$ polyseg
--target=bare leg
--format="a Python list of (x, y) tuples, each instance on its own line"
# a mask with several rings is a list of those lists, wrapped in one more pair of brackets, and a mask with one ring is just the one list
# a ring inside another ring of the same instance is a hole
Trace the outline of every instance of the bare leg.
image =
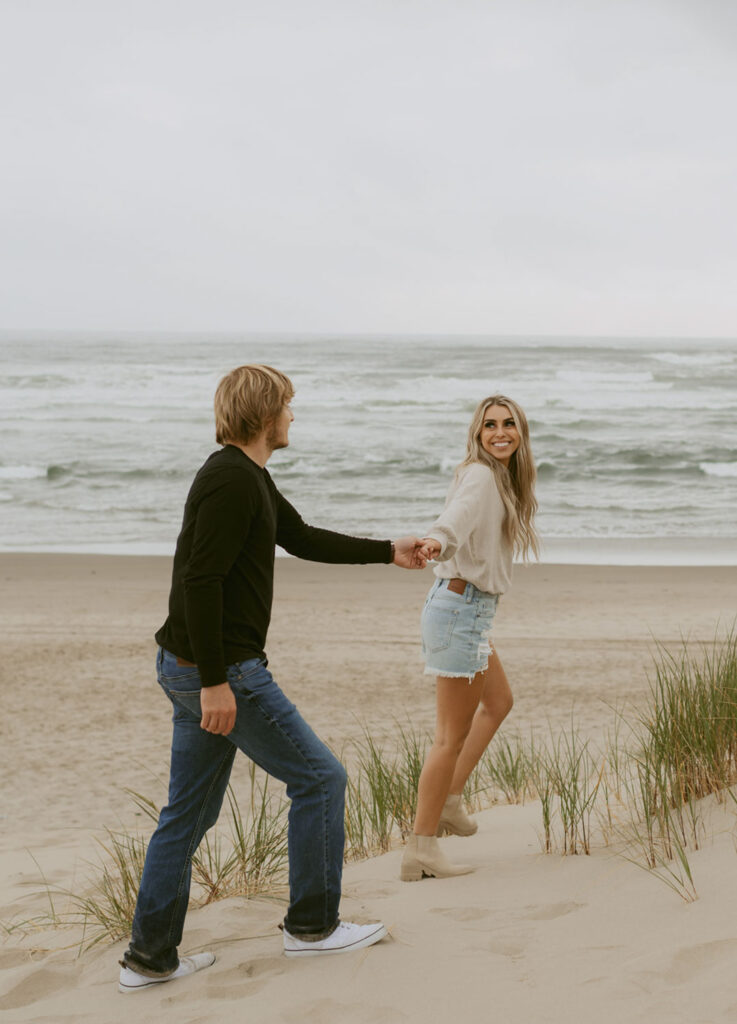
[(482, 677), (480, 699), (469, 731), (456, 762), (449, 793), (454, 794), (462, 793), (467, 780), (480, 759), (501, 723), (511, 710), (513, 703), (512, 693), (501, 662), (495, 651), (490, 657), (488, 666)]
[(478, 673), (470, 684), (463, 678), (438, 677), (436, 699), (437, 711), (435, 736), (433, 744), (425, 760), (418, 785), (417, 811), (414, 826), (414, 834), (421, 836), (435, 836), (441, 812), (449, 791), (459, 754), (469, 733), (480, 698), (485, 673)]

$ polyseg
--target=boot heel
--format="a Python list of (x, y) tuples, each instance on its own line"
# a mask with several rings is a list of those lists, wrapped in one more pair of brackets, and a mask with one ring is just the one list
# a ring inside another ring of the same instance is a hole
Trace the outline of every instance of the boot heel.
[(461, 794), (449, 795), (441, 812), (436, 837), (441, 837), (445, 835), (468, 836), (475, 834), (478, 828), (477, 823), (467, 815), (463, 807)]
[(469, 865), (452, 865), (442, 851), (435, 836), (419, 836), (411, 834), (407, 841), (400, 870), (400, 881), (417, 881), (425, 877), (445, 878), (469, 873), (475, 869)]
[(402, 865), (400, 873), (400, 881), (411, 882), (421, 880), (423, 875), (422, 867), (408, 866)]
[(417, 858), (417, 836), (413, 833), (407, 837), (407, 841), (404, 852), (400, 870), (400, 881), (411, 882), (421, 880), (423, 875), (422, 865)]

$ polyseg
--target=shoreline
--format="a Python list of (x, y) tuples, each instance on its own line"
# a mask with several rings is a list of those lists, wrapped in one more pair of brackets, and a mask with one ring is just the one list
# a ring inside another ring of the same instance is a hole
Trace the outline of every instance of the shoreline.
[[(625, 566), (630, 568), (657, 567), (683, 567), (704, 568), (726, 566), (737, 566), (737, 537), (712, 538), (694, 537), (655, 537), (639, 538), (617, 537), (604, 540), (591, 538), (550, 538), (543, 540), (540, 560), (536, 564), (543, 566)], [(150, 542), (136, 545), (82, 544), (43, 545), (36, 548), (17, 548), (0, 546), (0, 557), (7, 555), (48, 555), (173, 558), (175, 543)], [(276, 560), (291, 560), (295, 557), (277, 546)], [(523, 563), (515, 562), (518, 567)]]

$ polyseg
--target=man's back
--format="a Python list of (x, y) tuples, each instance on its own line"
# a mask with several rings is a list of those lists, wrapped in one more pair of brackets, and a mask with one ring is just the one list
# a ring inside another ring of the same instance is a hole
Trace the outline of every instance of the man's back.
[(228, 445), (212, 454), (198, 471), (186, 500), (182, 528), (178, 537), (173, 569), (168, 618), (155, 637), (160, 646), (189, 661), (197, 661), (204, 685), (221, 683), (225, 677), (225, 665), (253, 657), (264, 658), (265, 640), (270, 620), (273, 590), (273, 567), (277, 520), (277, 493), (268, 473), (235, 446)]

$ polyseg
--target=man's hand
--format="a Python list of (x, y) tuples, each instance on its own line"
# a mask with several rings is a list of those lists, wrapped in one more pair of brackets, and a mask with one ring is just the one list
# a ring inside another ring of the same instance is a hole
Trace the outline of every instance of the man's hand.
[(227, 735), (232, 731), (236, 718), (236, 702), (235, 697), (228, 683), (207, 687), (201, 687), (201, 709), (202, 713), (201, 728), (213, 734)]
[(395, 551), (393, 563), (401, 567), (409, 569), (421, 569), (425, 567), (427, 563), (428, 556), (425, 550), (424, 542), (415, 537), (403, 537), (393, 542)]

